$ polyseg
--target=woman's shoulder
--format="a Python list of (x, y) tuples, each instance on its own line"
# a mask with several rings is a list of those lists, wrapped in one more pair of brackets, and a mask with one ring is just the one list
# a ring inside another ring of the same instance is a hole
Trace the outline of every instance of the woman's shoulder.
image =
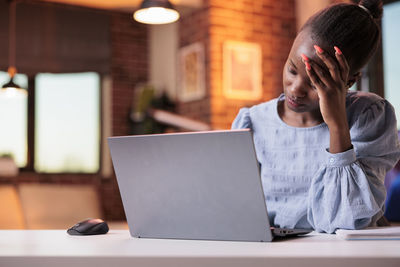
[(346, 103), (348, 120), (350, 126), (355, 125), (366, 127), (372, 124), (395, 124), (396, 122), (395, 114), (393, 106), (385, 99), (373, 93), (367, 92), (354, 91), (348, 93), (346, 97)]
[(385, 99), (381, 97), (376, 94), (368, 92), (354, 91), (350, 91), (347, 93), (346, 100), (346, 105), (348, 110), (354, 110), (358, 112), (362, 112), (369, 108), (373, 105), (384, 105), (386, 101)]

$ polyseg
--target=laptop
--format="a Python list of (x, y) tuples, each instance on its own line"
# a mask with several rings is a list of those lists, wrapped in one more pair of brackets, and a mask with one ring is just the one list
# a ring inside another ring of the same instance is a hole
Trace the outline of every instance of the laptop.
[(143, 238), (157, 238), (180, 239), (270, 242), (277, 235), (282, 236), (289, 234), (295, 235), (309, 233), (310, 229), (285, 229), (271, 228), (269, 221), (260, 175), (259, 164), (257, 160), (251, 131), (247, 129), (232, 130), (115, 137), (109, 137), (108, 142), (119, 188), (131, 236)]

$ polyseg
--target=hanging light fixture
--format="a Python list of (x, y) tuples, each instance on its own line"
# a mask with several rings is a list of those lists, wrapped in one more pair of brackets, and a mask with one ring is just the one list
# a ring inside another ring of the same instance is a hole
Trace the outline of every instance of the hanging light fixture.
[(173, 6), (169, 0), (143, 0), (141, 4), (139, 9), (135, 12), (133, 16), (136, 21), (147, 24), (165, 24), (174, 22), (178, 20), (180, 16)]
[(6, 93), (8, 95), (13, 95), (19, 92), (26, 94), (26, 90), (23, 89), (18, 85), (14, 82), (14, 77), (17, 72), (15, 65), (16, 49), (16, 42), (15, 38), (16, 28), (16, 0), (10, 0), (9, 5), (9, 61), (8, 74), (10, 78), (10, 81), (3, 85), (1, 91)]

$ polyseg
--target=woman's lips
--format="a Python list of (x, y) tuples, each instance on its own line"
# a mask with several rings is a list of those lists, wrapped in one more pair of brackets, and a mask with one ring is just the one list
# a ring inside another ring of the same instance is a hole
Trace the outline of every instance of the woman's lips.
[(293, 107), (296, 108), (297, 108), (303, 105), (302, 103), (297, 101), (290, 97), (287, 97), (288, 104)]

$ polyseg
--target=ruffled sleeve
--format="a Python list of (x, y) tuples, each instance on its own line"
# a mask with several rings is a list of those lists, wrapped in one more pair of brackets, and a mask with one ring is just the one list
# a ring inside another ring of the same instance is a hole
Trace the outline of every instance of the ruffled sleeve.
[(234, 129), (241, 129), (248, 128), (252, 129), (252, 125), (250, 116), (250, 112), (249, 108), (241, 108), (238, 114), (232, 124), (231, 128)]
[(397, 134), (395, 113), (393, 107), (385, 99), (381, 99), (365, 106), (361, 111), (353, 110), (350, 121), (350, 131), (353, 148), (342, 153), (332, 154), (326, 151), (326, 161), (313, 178), (309, 192), (307, 207), (307, 219), (316, 231), (332, 233), (339, 229), (360, 229), (374, 224), (383, 214), (386, 193), (384, 185), (384, 179), (386, 172), (392, 168), (400, 158), (400, 146)]

